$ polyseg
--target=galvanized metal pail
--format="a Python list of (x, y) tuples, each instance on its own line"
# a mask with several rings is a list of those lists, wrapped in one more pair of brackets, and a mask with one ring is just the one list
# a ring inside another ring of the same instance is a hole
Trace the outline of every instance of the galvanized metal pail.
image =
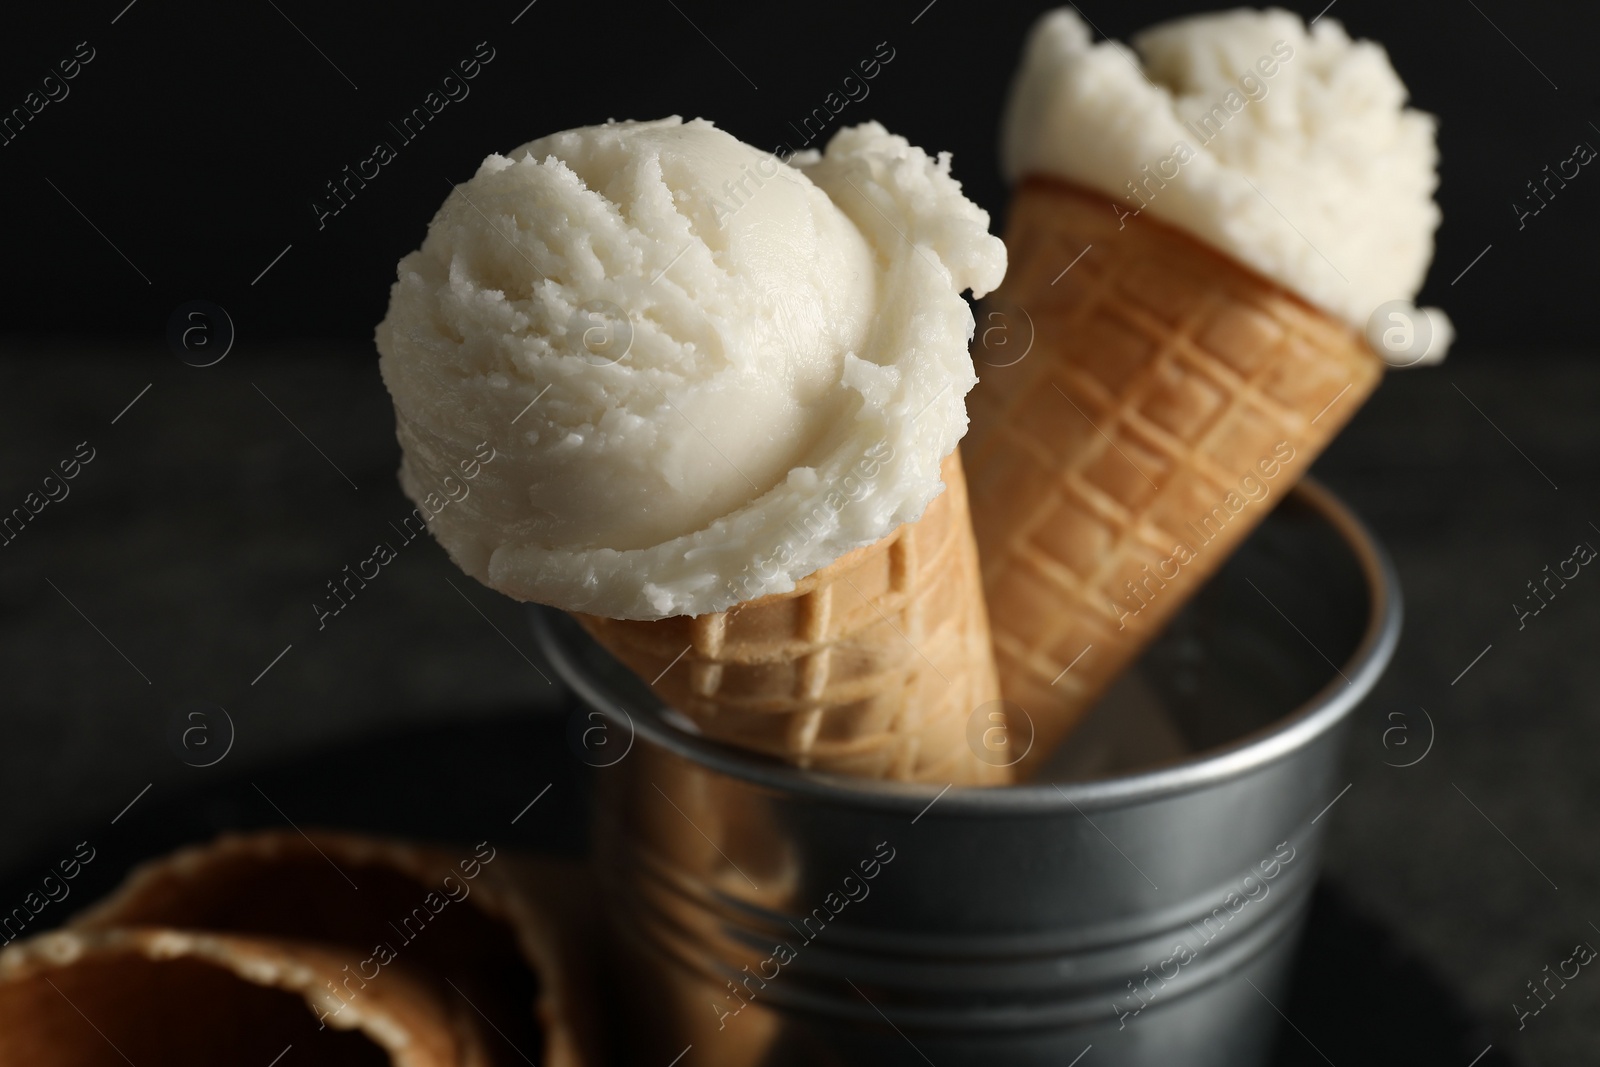
[(616, 944), (606, 971), (618, 1000), (607, 1006), (612, 1031), (627, 1041), (623, 1062), (677, 1067), (800, 1064), (1048, 1064), (1252, 1067), (1269, 1055), (1293, 951), (1318, 871), (1323, 809), (1340, 793), (1339, 761), (1351, 713), (1376, 682), (1397, 643), (1402, 607), (1391, 563), (1357, 520), (1326, 489), (1304, 482), (1260, 528), (1095, 713), (1077, 749), (1061, 759), (1075, 780), (983, 790), (848, 780), (808, 773), (710, 743), (679, 728), (646, 688), (558, 612), (538, 611), (534, 625), (545, 653), (587, 705), (574, 733), (597, 774), (594, 855)]

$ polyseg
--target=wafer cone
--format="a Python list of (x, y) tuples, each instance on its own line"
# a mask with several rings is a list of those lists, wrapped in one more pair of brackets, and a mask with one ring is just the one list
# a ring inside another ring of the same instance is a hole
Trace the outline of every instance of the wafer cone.
[[(405, 984), (433, 997), (446, 1014), (490, 1021), (490, 1063), (523, 1062), (524, 1055), (550, 1067), (570, 1067), (601, 1062), (599, 1014), (591, 963), (596, 923), (588, 907), (587, 872), (575, 863), (463, 847), (456, 850), (322, 831), (272, 831), (224, 837), (142, 865), (112, 895), (74, 919), (71, 927), (86, 932), (135, 927), (164, 927), (316, 945), (337, 957), (334, 980), (351, 1011), (388, 987), (392, 972), (405, 974)], [(392, 963), (380, 963), (379, 944), (392, 951)]]
[(1002, 784), (1011, 777), (1003, 747), (984, 751), (968, 743), (969, 720), (986, 704), (998, 712), (998, 690), (960, 459), (954, 452), (941, 467), (946, 488), (921, 516), (873, 544), (853, 551), (800, 581), (793, 591), (748, 601), (722, 613), (640, 622), (578, 615), (586, 630), (708, 736), (810, 769), (852, 776), (967, 785)]
[(980, 384), (969, 397), (971, 429), (962, 447), (971, 473), (973, 512), (1003, 694), (1026, 710), (1037, 735), (1021, 770), (1026, 774), (1048, 756), (1104, 691), (1278, 502), (1377, 385), (1384, 364), (1357, 332), (1232, 259), (1149, 216), (1125, 218), (1108, 197), (1036, 177), (1019, 185), (1005, 236), (1011, 259), (1004, 285), (989, 300), (1019, 350), (1032, 330), (1032, 346), (1024, 358), (979, 356)]
[(159, 929), (66, 930), (20, 941), (0, 953), (0, 1064), (118, 1067), (126, 1063), (187, 1067), (268, 1062), (291, 1047), (297, 1066), (493, 1067), (497, 1062), (476, 1019), (441, 1002), (432, 989), (401, 970), (346, 1005), (333, 992), (345, 978), (343, 953), (303, 943)]

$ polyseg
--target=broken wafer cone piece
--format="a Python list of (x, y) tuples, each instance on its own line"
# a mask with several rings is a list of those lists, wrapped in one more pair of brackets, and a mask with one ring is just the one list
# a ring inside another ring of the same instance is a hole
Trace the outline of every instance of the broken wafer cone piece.
[(0, 1063), (116, 1067), (130, 1063), (185, 1067), (268, 1062), (291, 1050), (297, 1065), (337, 1067), (495, 1067), (484, 1031), (476, 1020), (443, 1004), (428, 985), (401, 969), (342, 1008), (333, 989), (346, 979), (344, 952), (298, 942), (160, 929), (84, 929), (49, 933), (16, 943), (0, 953)]
[(166, 927), (212, 934), (315, 945), (338, 962), (321, 987), (329, 1026), (384, 993), (397, 974), (412, 996), (431, 996), (438, 1016), (484, 1028), (490, 1064), (533, 1061), (552, 1067), (572, 1067), (601, 1062), (598, 1005), (590, 966), (596, 922), (588, 907), (587, 872), (577, 864), (498, 851), (486, 843), (454, 850), (324, 831), (225, 835), (210, 844), (191, 847), (139, 867), (116, 892), (75, 919), (72, 927), (85, 933), (133, 927)]
[(1029, 178), (1017, 188), (1006, 233), (1012, 265), (990, 308), (1026, 310), (1036, 332), (1029, 356), (1006, 367), (986, 367), (969, 403), (973, 427), (962, 446), (972, 475), (973, 514), (1004, 697), (1026, 709), (1037, 734), (1025, 771), (1045, 759), (1114, 680), (1265, 517), (1376, 387), (1385, 366), (1360, 334), (1292, 293), (1172, 226), (1148, 217), (1121, 223), (1109, 197), (1051, 179)]
[(919, 520), (903, 525), (875, 544), (855, 550), (800, 581), (791, 592), (754, 599), (719, 613), (654, 621), (628, 621), (578, 615), (586, 630), (652, 687), (662, 700), (688, 717), (706, 736), (813, 770), (863, 777), (969, 785), (1002, 784), (1009, 779), (1008, 758), (1000, 747), (980, 755), (968, 741), (969, 722), (979, 708), (1000, 705), (960, 458), (953, 452), (941, 467), (945, 488)]

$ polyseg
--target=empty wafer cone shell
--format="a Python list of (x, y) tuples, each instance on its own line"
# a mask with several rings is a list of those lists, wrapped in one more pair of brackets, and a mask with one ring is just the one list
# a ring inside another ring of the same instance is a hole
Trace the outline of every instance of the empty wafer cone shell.
[(599, 1012), (591, 968), (597, 924), (588, 906), (587, 872), (577, 864), (539, 857), (515, 856), (486, 844), (453, 850), (323, 831), (271, 831), (223, 837), (207, 845), (191, 847), (139, 867), (116, 892), (75, 919), (72, 928), (86, 932), (132, 927), (171, 927), (214, 934), (315, 944), (338, 959), (332, 985), (340, 997), (326, 1007), (341, 1017), (387, 989), (394, 974), (405, 974), (404, 984), (432, 998), (442, 1013), (487, 1023), (489, 1063), (522, 1063), (528, 1058), (551, 1067), (570, 1067), (601, 1062)]
[(305, 1067), (494, 1067), (484, 1029), (467, 1013), (452, 1010), (425, 984), (402, 969), (345, 1005), (333, 991), (344, 979), (345, 954), (304, 943), (158, 929), (58, 931), (16, 943), (0, 953), (0, 1064), (123, 1067), (128, 1063), (183, 1067), (210, 1067), (215, 1064), (267, 1064), (286, 1053)]
[(1023, 773), (1046, 758), (1097, 699), (1296, 482), (1379, 382), (1384, 364), (1357, 332), (1223, 254), (1148, 216), (1125, 219), (1108, 197), (1037, 177), (1018, 186), (1007, 228), (1009, 272), (987, 307), (1002, 319), (1023, 357), (978, 358), (981, 383), (968, 398), (971, 429), (962, 447), (971, 475), (973, 512), (1003, 694), (1026, 711), (1037, 733)]
[(800, 767), (852, 776), (967, 785), (1002, 784), (1011, 778), (1005, 748), (969, 744), (969, 724), (982, 707), (999, 714), (999, 694), (960, 458), (954, 452), (941, 467), (946, 488), (919, 518), (869, 546), (855, 550), (799, 582), (793, 591), (752, 600), (721, 613), (640, 622), (578, 616), (589, 633), (711, 738), (773, 756)]

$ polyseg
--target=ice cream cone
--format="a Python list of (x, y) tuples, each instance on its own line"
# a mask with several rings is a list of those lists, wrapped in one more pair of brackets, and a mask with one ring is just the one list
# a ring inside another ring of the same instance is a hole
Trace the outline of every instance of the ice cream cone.
[(86, 934), (124, 928), (162, 927), (315, 946), (332, 959), (336, 988), (352, 974), (359, 976), (342, 996), (352, 1010), (386, 990), (392, 973), (403, 973), (402, 986), (432, 996), (443, 1011), (491, 1018), (500, 1036), (492, 1042), (508, 1062), (521, 1059), (512, 1049), (556, 1067), (600, 1062), (598, 1004), (591, 967), (595, 923), (587, 905), (587, 873), (574, 863), (496, 852), (488, 845), (454, 850), (324, 831), (232, 834), (144, 864), (115, 893), (74, 919), (72, 928)]
[(578, 615), (588, 632), (710, 737), (809, 769), (846, 775), (963, 785), (1003, 784), (1011, 777), (1003, 746), (984, 751), (968, 744), (968, 724), (979, 707), (1000, 705), (961, 463), (955, 452), (941, 466), (945, 489), (917, 521), (905, 524), (874, 544), (852, 551), (800, 581), (793, 591), (744, 602), (725, 612), (652, 621), (626, 621)]
[(456, 1010), (403, 969), (346, 1003), (337, 992), (348, 979), (344, 953), (303, 943), (152, 928), (63, 931), (18, 942), (0, 953), (0, 1063), (110, 1067), (128, 1062), (190, 1067), (222, 1063), (266, 1063), (292, 1046), (296, 1064), (323, 1065), (391, 1064), (395, 1067), (494, 1067), (493, 1038), (467, 1010)]
[(981, 384), (969, 397), (971, 429), (962, 447), (971, 475), (973, 513), (1003, 695), (1027, 711), (1037, 735), (1022, 772), (1043, 761), (1105, 690), (1279, 501), (1377, 385), (1384, 365), (1357, 331), (1184, 232), (1149, 217), (1131, 217), (1108, 197), (1053, 179), (1034, 177), (1017, 186), (1006, 235), (1011, 262), (1005, 281), (988, 303), (1017, 342), (1032, 336), (1027, 355), (999, 367), (977, 352)]
[[(931, 155), (873, 122), (838, 131), (823, 150), (780, 162), (701, 119), (670, 117), (565, 130), (484, 161), (477, 174), (442, 206), (422, 247), (403, 260), (377, 340), (404, 456), (400, 480), (434, 534), (466, 573), (508, 596), (574, 613), (602, 643), (710, 736), (823, 772), (902, 780), (974, 784), (1007, 781), (998, 694), (964, 492), (954, 451), (966, 425), (965, 397), (976, 382), (968, 349), (973, 316), (961, 293), (988, 294), (1004, 275), (1005, 248), (951, 174), (949, 154)], [(490, 219), (516, 217), (516, 241)], [(968, 746), (969, 721), (992, 746)]]

